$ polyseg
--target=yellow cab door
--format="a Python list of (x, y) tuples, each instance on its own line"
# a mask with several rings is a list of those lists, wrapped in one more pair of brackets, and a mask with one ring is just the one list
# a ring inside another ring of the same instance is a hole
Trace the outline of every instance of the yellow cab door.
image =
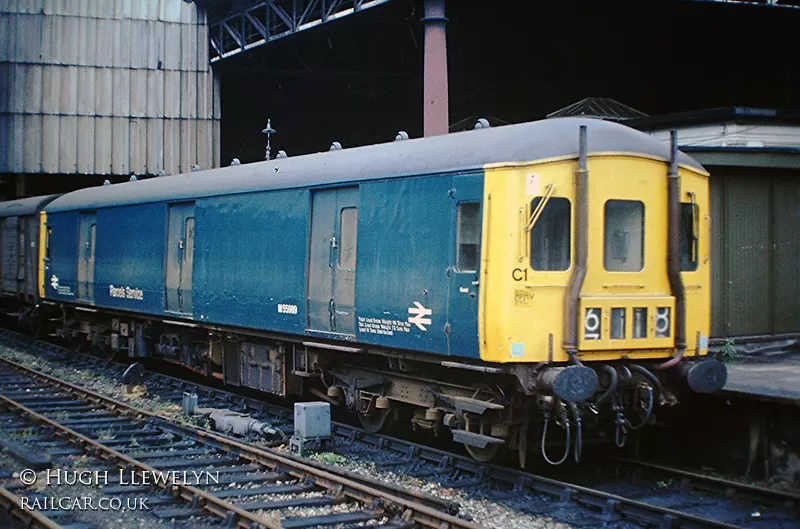
[(588, 164), (589, 180), (589, 238), (587, 272), (581, 292), (578, 311), (578, 348), (580, 353), (598, 359), (611, 359), (623, 356), (634, 358), (650, 355), (656, 350), (671, 349), (674, 345), (674, 299), (670, 292), (667, 269), (667, 164), (661, 161), (629, 156), (590, 157)]

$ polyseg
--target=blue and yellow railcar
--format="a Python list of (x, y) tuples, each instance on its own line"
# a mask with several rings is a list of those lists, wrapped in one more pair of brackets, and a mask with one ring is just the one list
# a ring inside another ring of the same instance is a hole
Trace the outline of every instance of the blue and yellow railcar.
[(38, 320), (29, 316), (39, 300), (38, 292), (39, 232), (40, 234), (39, 216), (43, 207), (58, 195), (42, 196), (19, 199), (0, 203), (0, 312), (15, 319), (26, 329), (39, 332), (30, 325)]
[(576, 457), (584, 429), (615, 430), (617, 440), (649, 421), (660, 405), (673, 402), (685, 384), (697, 391), (715, 391), (725, 382), (724, 366), (706, 357), (709, 327), (709, 249), (708, 174), (699, 164), (647, 135), (621, 125), (598, 120), (565, 118), (322, 153), (80, 190), (58, 198), (43, 208), (40, 295), (63, 323), (58, 332), (79, 344), (107, 347), (135, 358), (158, 356), (219, 373), (229, 385), (251, 387), (279, 395), (310, 394), (356, 411), (365, 427), (376, 432), (397, 419), (453, 437), (478, 459), (488, 459), (504, 448), (517, 450), (524, 465), (529, 428), (545, 434), (552, 418), (571, 435)]

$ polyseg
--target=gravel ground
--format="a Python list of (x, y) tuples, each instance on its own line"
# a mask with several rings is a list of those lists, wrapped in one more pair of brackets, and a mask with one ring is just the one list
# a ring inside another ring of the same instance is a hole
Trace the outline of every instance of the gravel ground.
[(60, 379), (122, 401), (144, 410), (152, 412), (183, 423), (197, 423), (194, 418), (183, 415), (181, 406), (175, 403), (165, 401), (155, 396), (149, 397), (140, 391), (126, 392), (117, 381), (95, 372), (87, 370), (79, 370), (61, 367), (41, 360), (39, 357), (13, 347), (0, 346), (0, 357), (16, 362), (26, 367), (35, 369)]
[[(525, 513), (515, 508), (519, 498), (499, 502), (487, 500), (478, 493), (444, 487), (434, 479), (422, 479), (378, 467), (362, 455), (348, 454), (343, 457), (315, 457), (318, 461), (411, 489), (424, 491), (432, 495), (458, 503), (460, 507), (459, 515), (469, 517), (476, 523), (485, 527), (509, 529), (568, 529), (570, 525), (555, 522), (548, 518)], [(52, 365), (31, 354), (16, 348), (0, 346), (0, 356), (51, 375), (103, 394), (125, 401), (132, 405), (184, 423), (198, 423), (181, 414), (181, 407), (174, 403), (140, 394), (131, 394), (124, 392), (116, 381), (93, 372), (74, 370)], [(345, 512), (358, 509), (352, 504), (342, 504), (332, 506), (262, 512), (263, 516), (276, 521), (283, 517), (326, 514), (332, 512)]]
[[(408, 489), (421, 491), (436, 497), (457, 503), (460, 507), (459, 516), (468, 517), (481, 526), (506, 529), (569, 529), (570, 525), (554, 521), (547, 517), (536, 516), (523, 512), (519, 509), (520, 505), (527, 503), (530, 498), (508, 495), (508, 500), (491, 501), (484, 497), (484, 491), (476, 490), (472, 491), (444, 486), (434, 478), (419, 478), (404, 472), (387, 469), (375, 463), (375, 454), (370, 452), (366, 458), (359, 449), (351, 450), (340, 444), (334, 446), (336, 453), (326, 452), (310, 454), (310, 459), (389, 483), (398, 484)], [(389, 455), (390, 459), (397, 457)]]
[(687, 471), (695, 472), (701, 474), (722, 479), (739, 482), (745, 484), (793, 494), (800, 495), (800, 489), (787, 482), (781, 477), (778, 476), (766, 479), (749, 480), (743, 477), (737, 477), (717, 472), (713, 469), (705, 468), (686, 468)]
[[(413, 470), (406, 471), (396, 466), (385, 467), (375, 463), (382, 458), (362, 444), (348, 445), (339, 442), (329, 449), (336, 451), (311, 454), (310, 458), (326, 465), (338, 467), (375, 479), (396, 484), (454, 502), (460, 506), (459, 515), (472, 519), (477, 524), (487, 527), (502, 529), (533, 528), (558, 529), (572, 527), (567, 524), (537, 515), (543, 512), (556, 513), (559, 509), (550, 499), (539, 497), (523, 497), (493, 490), (482, 490), (478, 488), (451, 488), (441, 483), (451, 481), (451, 476), (440, 480), (435, 477), (418, 478), (413, 475)], [(178, 404), (140, 393), (126, 393), (116, 381), (93, 372), (70, 369), (50, 364), (36, 356), (16, 348), (0, 346), (0, 356), (123, 401), (181, 423), (202, 427), (207, 424), (203, 419), (191, 418), (183, 415)], [(360, 506), (349, 502), (332, 506), (285, 509), (281, 511), (263, 511), (259, 513), (268, 519), (277, 522), (286, 517), (329, 514), (359, 510)], [(739, 480), (746, 483), (791, 492), (798, 492), (784, 484), (765, 481)], [(130, 525), (134, 520), (125, 520), (131, 523), (113, 529), (137, 528), (144, 525)], [(251, 488), (248, 483), (237, 483), (226, 487)], [(253, 496), (240, 501), (253, 501), (267, 497)], [(272, 495), (269, 499), (283, 499), (278, 495)], [(382, 457), (391, 459), (398, 456), (388, 455)], [(731, 476), (718, 476), (733, 480)], [(570, 515), (566, 520), (575, 521)], [(715, 475), (713, 471), (706, 472)]]

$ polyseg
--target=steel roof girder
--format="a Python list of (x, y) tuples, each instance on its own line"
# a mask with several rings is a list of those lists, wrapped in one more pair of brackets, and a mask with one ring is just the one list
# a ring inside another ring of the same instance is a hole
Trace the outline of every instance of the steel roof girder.
[(227, 23), (229, 22), (224, 20), (221, 24), (223, 29), (236, 41), (240, 48), (244, 49), (244, 39), (242, 35)]
[[(278, 4), (277, 0), (270, 0), (268, 3), (269, 8), (289, 27), (289, 31), (292, 32), (296, 31), (298, 26), (296, 23), (296, 17), (293, 17), (288, 14), (283, 7)], [(296, 7), (296, 0), (293, 0), (293, 14), (294, 12), (294, 7)]]
[(309, 0), (305, 8), (299, 18), (297, 20), (296, 14), (297, 0), (293, 0), (293, 8), (295, 11), (295, 17), (296, 25), (294, 29), (296, 31), (297, 27), (304, 25), (308, 20), (315, 7), (318, 5), (320, 0)]
[[(387, 3), (392, 0), (309, 0), (306, 4), (300, 0), (266, 0), (216, 22), (210, 23), (209, 42), (211, 50), (208, 62), (213, 63), (255, 47), (266, 44), (283, 36), (299, 32), (329, 21)], [(261, 39), (252, 39), (257, 34)], [(273, 28), (273, 22), (278, 26)]]
[(259, 20), (252, 16), (249, 12), (245, 12), (244, 15), (245, 19), (249, 22), (264, 39), (269, 39), (269, 31), (268, 27), (263, 24)]

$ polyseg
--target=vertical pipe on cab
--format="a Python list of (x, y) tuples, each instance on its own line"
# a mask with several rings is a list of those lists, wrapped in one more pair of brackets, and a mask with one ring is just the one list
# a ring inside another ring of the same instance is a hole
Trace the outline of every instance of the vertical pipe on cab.
[(683, 356), (686, 348), (685, 325), (685, 292), (681, 274), (680, 249), (680, 179), (678, 169), (678, 153), (677, 130), (670, 130), (670, 159), (668, 177), (668, 219), (667, 270), (671, 293), (675, 300), (675, 339), (676, 355), (671, 359), (657, 366), (656, 369), (661, 370), (667, 369), (679, 363)]
[(587, 129), (586, 125), (580, 125), (579, 132), (578, 167), (575, 172), (575, 198), (577, 206), (575, 217), (576, 221), (574, 245), (575, 266), (570, 279), (566, 307), (564, 338), (564, 347), (571, 361), (576, 364), (581, 365), (577, 355), (578, 349), (578, 308), (580, 295), (586, 274), (588, 250), (588, 216), (589, 212), (588, 199), (587, 139)]

